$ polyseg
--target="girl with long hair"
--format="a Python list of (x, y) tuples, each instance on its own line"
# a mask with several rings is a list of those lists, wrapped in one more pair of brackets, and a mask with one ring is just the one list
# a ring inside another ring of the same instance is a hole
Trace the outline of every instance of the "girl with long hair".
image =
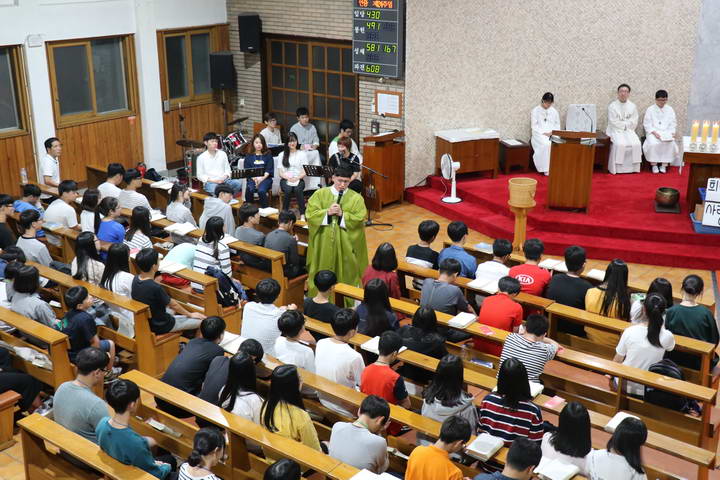
[(259, 424), (260, 422), (260, 411), (264, 400), (257, 394), (256, 379), (256, 372), (254, 360), (246, 353), (240, 353), (230, 358), (228, 365), (228, 371), (227, 380), (219, 395), (218, 403), (222, 408), (235, 414)]
[(269, 431), (302, 443), (320, 452), (321, 448), (316, 431), (309, 414), (305, 411), (301, 393), (301, 383), (296, 366), (287, 364), (276, 367), (271, 374), (269, 394), (261, 409), (261, 424)]
[(372, 337), (377, 336), (390, 329), (397, 330), (398, 326), (398, 321), (390, 306), (387, 286), (383, 280), (379, 279), (373, 279), (366, 284), (364, 291), (364, 298), (362, 303), (358, 306), (356, 310), (359, 317), (358, 332)]
[[(426, 307), (419, 307), (413, 315), (412, 324), (400, 327), (398, 333), (403, 340), (403, 344), (410, 350), (439, 359), (448, 354), (444, 337), (437, 332), (437, 316), (433, 309)], [(404, 378), (407, 378), (417, 383), (425, 384), (433, 378), (433, 374), (427, 370), (416, 366), (406, 364), (401, 367), (400, 372)]]
[(222, 480), (211, 472), (212, 467), (225, 460), (226, 454), (226, 446), (225, 435), (218, 428), (208, 427), (199, 429), (194, 437), (193, 444), (193, 449), (186, 462), (181, 465), (178, 471), (178, 480)]
[(387, 284), (389, 292), (389, 296), (393, 298), (400, 298), (401, 294), (398, 276), (396, 271), (398, 264), (396, 253), (393, 245), (388, 242), (384, 242), (378, 246), (371, 263), (365, 270), (362, 277), (362, 282), (363, 286), (373, 279), (378, 278), (382, 280)]
[[(614, 361), (644, 370), (648, 370), (651, 365), (662, 360), (666, 352), (673, 350), (675, 343), (673, 334), (664, 328), (664, 319), (666, 308), (666, 301), (661, 295), (654, 293), (647, 296), (643, 304), (643, 315), (646, 320), (632, 325), (624, 330), (616, 349)], [(628, 393), (639, 396), (644, 396), (644, 386), (628, 381), (626, 384)]]
[[(107, 248), (114, 243), (123, 243), (125, 236), (125, 227), (116, 220), (120, 217), (120, 210), (118, 200), (112, 197), (106, 197), (101, 201), (96, 210), (95, 221), (95, 231), (102, 246)], [(100, 253), (101, 258), (105, 259), (108, 255), (104, 251)]]
[(130, 227), (125, 235), (124, 243), (132, 250), (136, 249), (141, 250), (145, 248), (152, 248), (151, 233), (151, 213), (146, 207), (138, 206), (133, 208), (130, 220)]
[(506, 446), (510, 445), (515, 438), (524, 437), (534, 441), (541, 441), (544, 431), (541, 409), (532, 402), (527, 371), (523, 363), (514, 357), (510, 357), (501, 364), (497, 379), (497, 392), (488, 394), (481, 403), (480, 410), (479, 430), (503, 439)]
[(71, 273), (74, 279), (86, 281), (95, 285), (99, 285), (104, 268), (103, 263), (98, 251), (99, 245), (99, 241), (94, 232), (88, 231), (84, 231), (78, 235), (75, 244), (75, 251), (76, 255), (71, 264)]
[(558, 429), (554, 432), (548, 432), (544, 434), (541, 445), (542, 456), (551, 459), (557, 459), (567, 464), (576, 465), (580, 470), (580, 475), (586, 475), (586, 457), (592, 451), (591, 440), (591, 425), (588, 411), (585, 406), (577, 402), (569, 402), (562, 410), (559, 416)]
[[(476, 429), (478, 421), (477, 410), (473, 402), (474, 397), (463, 389), (464, 381), (464, 369), (461, 357), (449, 354), (441, 358), (431, 382), (425, 390), (423, 396), (422, 415), (442, 423), (448, 417), (455, 415), (463, 417)], [(423, 437), (426, 443), (430, 443), (429, 439)]]
[(248, 145), (243, 165), (245, 169), (258, 168), (263, 168), (263, 173), (261, 176), (247, 179), (246, 183), (245, 202), (253, 202), (255, 192), (257, 192), (260, 200), (261, 207), (265, 208), (269, 206), (268, 193), (272, 186), (274, 173), (274, 161), (272, 155), (266, 144), (264, 137), (258, 133), (253, 136), (252, 140)]
[(585, 309), (590, 312), (602, 315), (629, 321), (630, 317), (630, 293), (628, 287), (628, 268), (626, 263), (619, 259), (614, 259), (608, 266), (606, 270), (603, 283), (597, 287), (591, 288), (586, 292), (585, 301)]
[(671, 308), (674, 303), (672, 285), (667, 279), (660, 277), (656, 277), (651, 283), (646, 293), (635, 293), (631, 295), (634, 300), (631, 306), (630, 315), (630, 319), (631, 323), (638, 323), (646, 320), (643, 316), (643, 300), (649, 295), (655, 293), (660, 295), (665, 299), (667, 308)]
[[(169, 202), (166, 211), (166, 216), (168, 220), (178, 223), (189, 223), (197, 227), (197, 223), (195, 220), (189, 207), (190, 203), (190, 191), (186, 185), (175, 183), (171, 189), (169, 198)], [(171, 238), (174, 244), (187, 243), (196, 243), (192, 237), (172, 233)]]
[(280, 187), (284, 194), (283, 201), (283, 210), (289, 210), (292, 195), (296, 198), (301, 215), (305, 214), (305, 205), (303, 193), (305, 188), (305, 183), (304, 178), (306, 174), (303, 167), (308, 161), (305, 152), (299, 149), (299, 144), (297, 136), (294, 132), (290, 132), (283, 151), (280, 156), (281, 163), (278, 168), (278, 173), (280, 177)]
[(100, 201), (100, 192), (96, 189), (87, 189), (82, 196), (80, 218), (81, 230), (84, 232), (95, 232), (95, 211)]
[[(129, 247), (121, 243), (116, 243), (111, 245), (108, 251), (104, 269), (99, 284), (100, 287), (124, 297), (131, 298), (132, 284), (134, 277), (129, 271)], [(134, 337), (134, 316), (132, 312), (115, 305), (109, 305), (110, 309), (118, 320), (118, 332), (133, 339)]]
[[(232, 267), (230, 257), (230, 249), (223, 240), (224, 234), (224, 221), (221, 217), (216, 216), (209, 218), (206, 224), (202, 238), (197, 242), (193, 264), (193, 271), (205, 274), (208, 267), (216, 267), (228, 276), (232, 275)], [(202, 286), (193, 282), (192, 288), (202, 291)]]
[(645, 424), (637, 418), (626, 418), (618, 426), (607, 444), (606, 449), (592, 451), (587, 458), (587, 470), (589, 478), (614, 478), (626, 480), (643, 480), (647, 478), (642, 465), (642, 447), (646, 442), (648, 433)]

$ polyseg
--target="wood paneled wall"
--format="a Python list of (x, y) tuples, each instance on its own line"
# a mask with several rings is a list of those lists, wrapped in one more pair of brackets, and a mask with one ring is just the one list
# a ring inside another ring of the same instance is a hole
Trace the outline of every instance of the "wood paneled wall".
[(28, 133), (11, 137), (0, 138), (0, 193), (6, 193), (16, 198), (21, 192), (20, 184), (21, 180), (20, 173), (20, 169), (24, 167), (27, 171), (28, 178), (31, 183), (36, 181), (36, 172), (32, 141), (32, 136)]
[(86, 164), (107, 165), (114, 162), (121, 163), (127, 168), (134, 167), (143, 160), (142, 143), (142, 133), (139, 115), (118, 118), (71, 126), (57, 129), (57, 136), (63, 144), (63, 152), (60, 158), (61, 179), (72, 179), (83, 184), (87, 181), (86, 170)]
[[(184, 126), (186, 138), (201, 141), (206, 132), (213, 131), (222, 135), (228, 131), (227, 122), (221, 103), (222, 96), (219, 92), (215, 91), (212, 99), (182, 104), (182, 111), (178, 105), (172, 105), (169, 112), (163, 112), (165, 152), (168, 166), (182, 160), (183, 149), (174, 143), (182, 137), (179, 118), (181, 113), (185, 117)], [(211, 26), (211, 43), (213, 52), (229, 50), (229, 24)], [(160, 75), (161, 89), (163, 100), (168, 100), (164, 46), (163, 31), (158, 31), (158, 44), (160, 64)], [(227, 91), (225, 99), (229, 116), (235, 110), (233, 92)]]

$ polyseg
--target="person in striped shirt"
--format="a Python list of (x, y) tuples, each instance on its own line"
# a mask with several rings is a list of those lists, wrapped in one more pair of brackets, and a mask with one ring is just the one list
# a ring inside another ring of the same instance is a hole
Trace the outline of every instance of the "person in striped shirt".
[(510, 446), (516, 438), (525, 437), (533, 441), (541, 442), (544, 432), (542, 414), (540, 408), (531, 401), (530, 387), (527, 378), (527, 372), (522, 362), (515, 358), (509, 358), (502, 362), (498, 375), (497, 392), (491, 393), (484, 398), (480, 406), (479, 430), (504, 440), (506, 446)]
[(130, 227), (126, 233), (125, 238), (123, 243), (127, 245), (133, 254), (133, 250), (141, 250), (145, 248), (152, 248), (152, 243), (150, 239), (151, 235), (151, 215), (149, 209), (141, 206), (133, 208), (130, 220)]
[(539, 378), (543, 371), (545, 364), (555, 356), (559, 348), (559, 344), (546, 336), (549, 325), (548, 321), (542, 314), (531, 314), (526, 320), (523, 333), (510, 333), (504, 342), (500, 358), (501, 362), (513, 357), (523, 363), (528, 375), (529, 381), (540, 382)]
[(219, 463), (225, 461), (226, 457), (226, 447), (225, 436), (218, 429), (206, 427), (201, 429), (195, 434), (193, 442), (193, 449), (186, 462), (182, 464), (178, 470), (178, 480), (220, 480), (220, 477), (214, 475), (211, 469)]
[(119, 193), (118, 200), (120, 208), (125, 208), (132, 209), (138, 206), (143, 206), (149, 210), (152, 209), (146, 196), (136, 191), (142, 184), (142, 174), (137, 169), (131, 168), (125, 172), (123, 179), (126, 184), (126, 188)]
[[(205, 274), (208, 267), (216, 267), (231, 278), (232, 275), (232, 267), (230, 257), (230, 250), (227, 244), (222, 240), (224, 236), (224, 221), (222, 217), (215, 216), (208, 219), (206, 223), (203, 235), (196, 245), (193, 267), (194, 271)], [(200, 284), (192, 283), (192, 288), (197, 290), (202, 291), (202, 287)]]

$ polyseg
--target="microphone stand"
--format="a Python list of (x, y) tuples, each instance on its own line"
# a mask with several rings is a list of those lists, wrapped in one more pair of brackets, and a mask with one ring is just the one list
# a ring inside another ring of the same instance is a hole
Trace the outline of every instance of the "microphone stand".
[[(376, 174), (380, 176), (385, 179), (389, 177), (376, 170), (366, 166), (364, 164), (360, 164), (360, 167), (366, 169), (370, 174), (370, 179), (369, 181), (370, 185), (370, 189), (372, 192), (372, 197), (375, 197), (377, 194), (374, 184), (373, 178), (372, 174)], [(372, 226), (385, 226), (392, 227), (393, 225), (389, 223), (377, 223), (372, 221), (371, 215), (372, 209), (368, 209), (368, 219), (365, 223), (365, 226), (369, 227)]]

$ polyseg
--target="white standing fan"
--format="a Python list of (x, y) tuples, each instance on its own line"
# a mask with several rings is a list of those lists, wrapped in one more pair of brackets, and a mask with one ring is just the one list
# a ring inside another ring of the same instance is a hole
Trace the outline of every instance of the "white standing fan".
[(451, 192), (450, 196), (442, 198), (442, 202), (454, 204), (462, 201), (462, 199), (456, 196), (456, 172), (460, 167), (460, 162), (454, 162), (450, 154), (444, 154), (441, 158), (441, 175), (447, 180), (451, 180)]

